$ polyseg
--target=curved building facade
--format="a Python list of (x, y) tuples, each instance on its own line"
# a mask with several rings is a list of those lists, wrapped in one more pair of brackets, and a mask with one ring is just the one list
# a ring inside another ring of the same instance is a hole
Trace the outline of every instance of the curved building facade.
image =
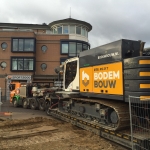
[(90, 46), (88, 38), (88, 31), (89, 33), (92, 29), (92, 27), (89, 23), (82, 21), (70, 18), (69, 18), (67, 19), (66, 19), (55, 21), (49, 24), (50, 28), (50, 33), (56, 35), (63, 35), (61, 34), (67, 35), (65, 34), (69, 35), (69, 39), (61, 39), (60, 43), (61, 45), (61, 53), (62, 55), (67, 54), (69, 58), (70, 57), (73, 57), (78, 55), (80, 51), (82, 51), (90, 49)]
[(82, 21), (70, 18), (67, 19), (55, 21), (49, 24), (50, 28), (52, 34), (69, 34), (69, 39), (74, 39), (83, 41), (88, 42), (89, 42), (88, 39), (88, 31), (89, 33), (92, 29), (92, 27), (89, 23)]

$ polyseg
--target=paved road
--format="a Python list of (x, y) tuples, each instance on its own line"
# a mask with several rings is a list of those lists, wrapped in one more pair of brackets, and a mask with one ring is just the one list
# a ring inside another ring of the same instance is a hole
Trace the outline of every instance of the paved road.
[(21, 107), (15, 108), (12, 106), (13, 105), (8, 102), (10, 101), (4, 101), (2, 102), (3, 104), (1, 106), (0, 112), (12, 112), (12, 117), (7, 116), (3, 117), (5, 116), (1, 113), (0, 114), (0, 118), (5, 118), (5, 119), (9, 118), (16, 119), (26, 119), (34, 117), (43, 117), (50, 118), (50, 116), (47, 116), (45, 112), (45, 111), (36, 110), (26, 109), (25, 109)]

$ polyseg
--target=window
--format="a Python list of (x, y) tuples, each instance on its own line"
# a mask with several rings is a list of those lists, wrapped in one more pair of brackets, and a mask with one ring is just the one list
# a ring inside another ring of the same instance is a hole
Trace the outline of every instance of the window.
[(79, 54), (82, 50), (82, 43), (77, 43), (77, 54)]
[(51, 31), (50, 30), (46, 30), (46, 34), (51, 34)]
[(57, 28), (54, 28), (53, 31), (54, 34), (57, 34)]
[(88, 46), (85, 44), (83, 44), (83, 51), (88, 50)]
[(85, 32), (85, 36), (88, 37), (88, 33), (86, 29)]
[(28, 39), (22, 38), (12, 38), (12, 52), (34, 52), (35, 50), (35, 39), (33, 38), (26, 38)]
[(69, 33), (68, 30), (68, 26), (63, 26), (63, 32), (64, 34), (68, 34)]
[(13, 39), (13, 44), (12, 42), (13, 46), (13, 51), (17, 51), (18, 49), (18, 39)]
[(0, 63), (1, 68), (4, 69), (7, 67), (7, 63), (3, 61)]
[(75, 34), (75, 26), (70, 26), (70, 34)]
[(18, 70), (23, 70), (23, 59), (18, 59), (17, 62)]
[(25, 58), (21, 57), (11, 57), (11, 71), (34, 71), (35, 69), (35, 64), (34, 66), (35, 62), (35, 59), (32, 57), (23, 57)]
[(2, 50), (3, 49), (6, 49), (7, 47), (7, 43), (3, 42), (1, 45)]
[(64, 54), (68, 53), (68, 43), (62, 43), (62, 51), (60, 51)]
[(44, 72), (47, 67), (47, 64), (43, 63), (41, 64), (41, 68)]
[(76, 34), (81, 34), (81, 27), (78, 27), (77, 25), (76, 30)]
[[(24, 39), (24, 51), (34, 51), (34, 45), (33, 47), (34, 43), (34, 40), (32, 39)], [(22, 42), (23, 44), (23, 41)]]
[(53, 28), (53, 33), (56, 34), (62, 34), (62, 26), (58, 26), (58, 27)]
[(69, 56), (76, 56), (77, 55), (76, 52), (76, 42), (69, 42)]
[(89, 44), (81, 41), (71, 40), (66, 41), (68, 40), (64, 41), (61, 41), (61, 54), (66, 54), (64, 55), (68, 54), (69, 57), (73, 57), (78, 56), (79, 53), (85, 50), (88, 50), (90, 46)]
[(62, 34), (62, 27), (58, 27), (57, 30), (58, 30), (58, 34)]
[(23, 51), (23, 39), (19, 39), (19, 51)]
[(51, 32), (54, 34), (76, 34), (81, 35), (87, 37), (88, 37), (88, 31), (86, 27), (84, 26), (79, 25), (75, 26), (77, 25), (62, 24), (60, 25), (56, 25), (52, 27)]
[(84, 36), (85, 36), (85, 29), (83, 27), (81, 30), (81, 35)]
[(77, 69), (77, 61), (71, 61), (73, 62), (68, 62), (66, 66), (65, 79), (65, 88), (68, 88), (69, 84), (73, 81), (76, 75)]
[(45, 52), (46, 52), (47, 48), (46, 44), (45, 46), (44, 44), (41, 48), (42, 51)]

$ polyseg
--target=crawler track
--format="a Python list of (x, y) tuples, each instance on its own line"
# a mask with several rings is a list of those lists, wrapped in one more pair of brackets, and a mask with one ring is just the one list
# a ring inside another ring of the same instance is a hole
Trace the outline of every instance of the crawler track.
[(118, 117), (118, 122), (116, 124), (112, 124), (108, 126), (106, 125), (102, 125), (107, 129), (115, 131), (116, 130), (120, 130), (126, 128), (130, 126), (130, 121), (129, 110), (129, 106), (127, 104), (116, 101), (102, 100), (93, 99), (77, 98), (72, 98), (73, 100), (78, 101), (85, 102), (96, 103), (101, 104), (105, 106), (113, 109), (116, 113)]

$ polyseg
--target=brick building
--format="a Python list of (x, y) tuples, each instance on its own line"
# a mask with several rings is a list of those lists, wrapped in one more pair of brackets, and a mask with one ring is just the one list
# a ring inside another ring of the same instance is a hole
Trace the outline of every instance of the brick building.
[(53, 69), (58, 66), (64, 61), (68, 58), (77, 56), (79, 52), (90, 49), (90, 45), (88, 39), (88, 32), (92, 30), (92, 26), (89, 23), (71, 18), (60, 20), (48, 24), (42, 23), (44, 24), (28, 24), (6, 23), (0, 23), (0, 86), (2, 89), (2, 96), (6, 98), (9, 97), (7, 93), (9, 83), (13, 81), (22, 82), (31, 82), (39, 84), (37, 85), (42, 85), (53, 86), (54, 81), (57, 80), (57, 75)]

